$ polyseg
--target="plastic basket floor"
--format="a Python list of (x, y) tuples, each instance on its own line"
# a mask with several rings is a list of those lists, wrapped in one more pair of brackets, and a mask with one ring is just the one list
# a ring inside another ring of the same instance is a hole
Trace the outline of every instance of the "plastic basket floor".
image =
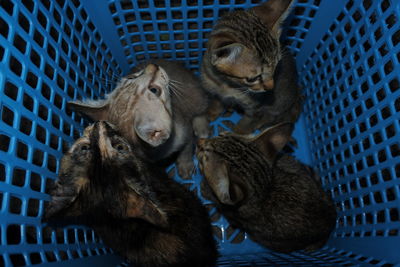
[[(96, 99), (111, 91), (120, 77), (128, 73), (131, 67), (145, 59), (161, 57), (185, 62), (186, 66), (197, 73), (208, 36), (217, 18), (235, 8), (249, 8), (258, 4), (260, 0), (205, 0), (201, 1), (167, 0), (132, 1), (128, 0), (55, 0), (0, 0), (0, 266), (28, 266), (38, 264), (42, 266), (115, 266), (121, 264), (121, 259), (105, 246), (92, 230), (81, 226), (74, 226), (53, 230), (40, 223), (44, 201), (49, 200), (46, 190), (49, 181), (56, 178), (63, 150), (80, 134), (87, 121), (65, 109), (67, 101), (74, 99)], [(267, 251), (250, 241), (244, 233), (232, 228), (210, 203), (203, 199), (210, 212), (222, 256), (218, 266), (400, 266), (399, 239), (400, 175), (399, 119), (400, 101), (400, 2), (396, 0), (297, 0), (293, 11), (285, 23), (284, 42), (295, 55), (305, 97), (304, 114), (296, 126), (295, 135), (300, 148), (294, 152), (296, 157), (318, 169), (325, 189), (330, 193), (336, 202), (339, 215), (336, 228), (326, 247), (314, 253), (279, 254)], [(198, 186), (202, 176), (195, 172), (192, 180), (183, 180), (176, 176), (172, 166), (169, 174), (201, 196)], [(212, 124), (216, 132), (229, 129), (238, 118), (234, 116), (221, 118)]]

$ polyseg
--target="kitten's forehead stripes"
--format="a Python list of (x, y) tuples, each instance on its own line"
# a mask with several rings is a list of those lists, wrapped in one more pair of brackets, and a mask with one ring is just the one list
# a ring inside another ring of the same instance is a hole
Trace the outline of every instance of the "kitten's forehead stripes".
[[(254, 48), (257, 52), (261, 60), (265, 63), (267, 58), (278, 58), (280, 54), (280, 44), (271, 34), (264, 23), (261, 20), (252, 10), (248, 11), (238, 11), (228, 16), (223, 17), (216, 26), (213, 31), (213, 36), (219, 36), (223, 37), (233, 35), (240, 40), (240, 42), (250, 48)], [(278, 49), (267, 49), (275, 46)], [(246, 24), (242, 22), (246, 20)]]
[[(259, 150), (252, 144), (250, 144), (235, 136), (226, 136), (222, 137), (216, 137), (219, 139), (209, 139), (205, 150), (216, 154), (230, 165), (235, 173), (240, 174), (246, 181), (253, 190), (255, 194), (262, 196), (269, 191), (269, 184), (265, 183), (265, 179), (271, 179), (272, 175), (272, 169)], [(251, 174), (252, 179), (245, 179)]]
[(212, 149), (210, 151), (217, 154), (222, 158), (237, 167), (239, 167), (241, 163), (237, 161), (245, 154), (246, 156), (254, 161), (254, 164), (261, 165), (258, 167), (265, 168), (269, 168), (268, 164), (265, 160), (262, 154), (253, 144), (245, 142), (241, 139), (237, 137), (233, 136), (225, 136), (221, 137), (217, 137), (220, 144), (212, 145)]

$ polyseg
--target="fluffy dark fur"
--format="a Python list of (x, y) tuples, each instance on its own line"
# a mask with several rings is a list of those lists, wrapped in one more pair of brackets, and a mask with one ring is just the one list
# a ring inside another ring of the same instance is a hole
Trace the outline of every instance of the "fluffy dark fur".
[(100, 121), (86, 128), (84, 135), (80, 138), (62, 158), (59, 177), (54, 188), (51, 192), (52, 199), (46, 208), (44, 217), (46, 221), (82, 223), (93, 228), (106, 244), (119, 254), (132, 263), (142, 267), (167, 266), (196, 266), (201, 267), (214, 266), (217, 258), (217, 251), (208, 214), (197, 198), (183, 186), (168, 178), (165, 172), (140, 160), (134, 153), (135, 147), (130, 146), (126, 140), (122, 138), (110, 124)]
[(212, 32), (207, 45), (207, 50), (203, 58), (202, 71), (202, 80), (203, 86), (214, 98), (208, 112), (210, 120), (214, 119), (226, 108), (233, 108), (243, 112), (243, 117), (233, 130), (238, 133), (247, 134), (262, 128), (283, 122), (295, 122), (301, 111), (302, 99), (300, 94), (301, 90), (297, 83), (297, 74), (296, 65), (292, 55), (281, 49), (279, 41), (281, 31), (280, 26), (290, 10), (291, 0), (270, 0), (250, 10), (241, 10), (231, 12), (219, 19)]
[(203, 185), (206, 196), (215, 202), (217, 207), (233, 226), (240, 228), (249, 233), (251, 239), (270, 249), (280, 252), (289, 252), (302, 249), (312, 250), (323, 247), (336, 223), (336, 212), (333, 202), (323, 190), (317, 176), (312, 173), (309, 168), (288, 155), (278, 153), (291, 138), (292, 125), (287, 123), (273, 127), (254, 137), (228, 134), (210, 139), (203, 139), (198, 142), (198, 156), (201, 170), (204, 175), (206, 181)]

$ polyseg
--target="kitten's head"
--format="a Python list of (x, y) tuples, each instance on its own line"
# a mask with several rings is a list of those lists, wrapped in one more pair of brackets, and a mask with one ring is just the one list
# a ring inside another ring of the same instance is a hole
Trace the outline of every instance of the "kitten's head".
[(115, 90), (104, 100), (83, 102), (69, 102), (69, 106), (77, 111), (86, 115), (95, 121), (100, 120), (107, 120), (115, 124), (124, 136), (128, 138), (130, 142), (137, 144), (140, 140), (154, 147), (161, 145), (169, 138), (172, 131), (172, 115), (171, 100), (169, 88), (169, 77), (163, 68), (155, 64), (148, 64), (142, 69), (121, 79)]
[(255, 186), (259, 186), (264, 183), (258, 183), (257, 179), (270, 179), (271, 171), (273, 167), (276, 156), (288, 142), (291, 138), (291, 134), (293, 129), (293, 124), (289, 123), (283, 123), (270, 128), (255, 136), (242, 136), (231, 133), (209, 139), (200, 139), (197, 146), (197, 155), (200, 165), (200, 169), (210, 187), (219, 201), (223, 204), (230, 205), (235, 205), (246, 199), (248, 195), (253, 195)]
[(146, 167), (142, 161), (134, 155), (134, 148), (125, 139), (121, 137), (112, 125), (101, 120), (86, 128), (82, 137), (77, 140), (63, 157), (61, 161), (59, 176), (54, 188), (50, 193), (52, 198), (45, 210), (44, 220), (59, 220), (67, 218), (80, 217), (101, 218), (105, 216), (119, 219), (132, 218), (139, 218), (160, 226), (166, 225), (167, 221), (165, 214), (158, 206), (143, 174)]
[(277, 65), (281, 57), (281, 53), (279, 40), (281, 32), (281, 23), (288, 15), (291, 4), (294, 0), (269, 0), (269, 1), (248, 11), (239, 11), (229, 14), (220, 21), (213, 31), (209, 41), (210, 61), (218, 73), (222, 75), (231, 85), (231, 87), (242, 89), (246, 88), (253, 92), (261, 92), (275, 88), (273, 76)]

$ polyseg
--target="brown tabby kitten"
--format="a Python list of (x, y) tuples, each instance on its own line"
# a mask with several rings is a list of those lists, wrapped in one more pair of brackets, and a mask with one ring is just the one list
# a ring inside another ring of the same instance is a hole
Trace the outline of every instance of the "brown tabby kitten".
[(234, 108), (244, 113), (242, 118), (236, 126), (235, 132), (245, 134), (266, 126), (270, 126), (282, 122), (295, 122), (301, 111), (301, 103), (300, 88), (297, 83), (297, 73), (295, 61), (289, 53), (281, 50), (279, 40), (281, 33), (280, 25), (288, 14), (293, 0), (270, 0), (265, 3), (249, 10), (242, 10), (231, 12), (219, 19), (213, 30), (209, 39), (206, 52), (203, 58), (202, 71), (202, 79), (203, 87), (215, 98), (209, 110), (209, 116), (212, 121), (226, 108)]
[(94, 120), (106, 120), (117, 126), (123, 136), (136, 147), (140, 155), (149, 161), (159, 163), (178, 153), (177, 164), (179, 174), (185, 178), (189, 178), (194, 168), (192, 159), (193, 155), (193, 131), (200, 137), (208, 137), (208, 124), (204, 114), (207, 108), (208, 100), (197, 77), (178, 62), (168, 61), (159, 59), (140, 65), (129, 75), (123, 78), (112, 93), (108, 95), (105, 100), (78, 102), (69, 102), (69, 106), (75, 110), (88, 116)]
[(214, 201), (219, 210), (233, 226), (240, 228), (248, 233), (251, 239), (270, 249), (280, 252), (289, 252), (302, 249), (312, 250), (323, 247), (336, 223), (336, 212), (334, 204), (330, 198), (323, 190), (317, 176), (312, 173), (309, 167), (302, 164), (289, 155), (279, 153), (291, 138), (293, 127), (291, 123), (284, 123), (268, 129), (257, 136), (241, 136), (233, 134), (228, 134), (210, 139), (199, 139), (197, 155), (200, 163), (200, 168), (205, 178), (203, 185), (203, 192), (206, 197)]
[(80, 223), (92, 227), (107, 245), (136, 266), (149, 267), (161, 266), (170, 267), (186, 266), (209, 267), (214, 266), (218, 255), (207, 211), (197, 198), (182, 185), (168, 178), (166, 173), (155, 165), (149, 164), (138, 158), (135, 152), (136, 148), (130, 145), (114, 128), (111, 124), (101, 121), (86, 128), (82, 137), (78, 139), (62, 159), (60, 168), (59, 177), (54, 188), (51, 193), (52, 198), (45, 211), (44, 220)]

